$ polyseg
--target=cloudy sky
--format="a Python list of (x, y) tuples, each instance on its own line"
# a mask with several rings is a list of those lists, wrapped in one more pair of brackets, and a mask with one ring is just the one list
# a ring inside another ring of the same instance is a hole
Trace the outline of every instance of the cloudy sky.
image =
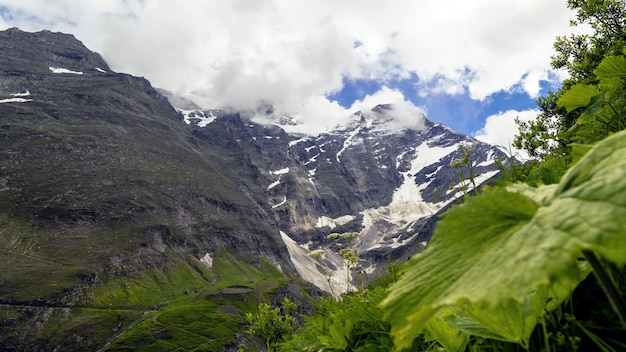
[(491, 142), (507, 145), (515, 133), (514, 117), (532, 118), (535, 98), (551, 87), (558, 87), (563, 73), (551, 71), (549, 63), (555, 36), (571, 34), (575, 29), (568, 25), (575, 14), (566, 7), (565, 0), (220, 0), (0, 0), (0, 28), (18, 27), (29, 32), (45, 29), (73, 34), (92, 50), (102, 54), (113, 70), (148, 78), (154, 85), (194, 99), (198, 104), (210, 108), (228, 106), (253, 110), (262, 102), (272, 103), (277, 111), (293, 114), (319, 128), (331, 125), (357, 110), (370, 108), (380, 103), (395, 103), (425, 111), (429, 119)]

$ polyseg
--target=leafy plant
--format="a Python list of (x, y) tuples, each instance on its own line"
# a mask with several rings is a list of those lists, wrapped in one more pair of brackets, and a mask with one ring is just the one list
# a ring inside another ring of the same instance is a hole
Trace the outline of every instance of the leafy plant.
[(333, 285), (331, 279), (331, 273), (322, 262), (322, 258), (324, 255), (324, 250), (322, 249), (318, 249), (309, 253), (309, 256), (316, 260), (319, 266), (319, 270), (321, 271), (325, 278), (327, 282), (330, 292), (331, 296), (336, 299), (336, 294), (335, 294)]
[[(556, 103), (570, 112), (579, 109), (584, 108), (579, 118), (568, 132), (571, 140), (587, 144), (594, 143), (610, 134), (626, 128), (626, 88), (624, 79), (626, 78), (626, 56), (610, 56), (605, 57), (594, 72), (599, 81), (597, 85), (579, 83), (566, 90)], [(626, 55), (626, 47), (623, 52)]]
[[(460, 186), (462, 190), (465, 197), (467, 197), (469, 191), (472, 190), (477, 190), (475, 181), (476, 175), (474, 175), (472, 164), (471, 155), (475, 145), (471, 144), (460, 144), (458, 148), (461, 155), (460, 157), (451, 161), (450, 166), (455, 168), (458, 173), (460, 182)], [(466, 185), (466, 179), (464, 175), (464, 167), (467, 167), (468, 174), (468, 178), (471, 183), (472, 187), (471, 190), (467, 183)]]
[(355, 268), (359, 261), (358, 252), (356, 249), (350, 248), (352, 241), (358, 236), (358, 232), (348, 232), (344, 233), (333, 233), (328, 235), (327, 238), (333, 240), (337, 241), (340, 248), (339, 255), (343, 260), (346, 267), (346, 292), (350, 292), (350, 286), (351, 276), (350, 274), (351, 270)]
[(569, 153), (570, 134), (566, 133), (576, 122), (580, 114), (579, 110), (567, 111), (556, 102), (567, 89), (578, 84), (597, 84), (597, 80), (595, 70), (605, 56), (619, 55), (626, 44), (626, 3), (621, 0), (597, 0), (592, 1), (580, 0), (567, 0), (568, 8), (576, 11), (576, 19), (570, 22), (573, 26), (584, 25), (593, 30), (593, 34), (573, 34), (557, 38), (554, 44), (555, 54), (552, 58), (552, 67), (556, 69), (565, 69), (570, 76), (556, 92), (550, 91), (547, 96), (539, 97), (536, 102), (541, 111), (536, 119), (526, 122), (518, 121), (520, 132), (516, 137), (514, 143), (517, 148), (524, 149), (533, 157), (561, 156)]
[(318, 309), (318, 314), (307, 318), (305, 328), (295, 335), (292, 340), (282, 344), (280, 350), (285, 351), (303, 350), (310, 351), (388, 351), (393, 350), (393, 342), (389, 334), (389, 324), (382, 319), (382, 310), (377, 306), (386, 294), (384, 288), (379, 287), (369, 290), (343, 296), (343, 300), (339, 301), (331, 300), (322, 300)]
[(246, 319), (249, 324), (247, 331), (249, 335), (259, 338), (266, 346), (268, 350), (276, 351), (276, 345), (286, 339), (289, 335), (295, 331), (295, 318), (291, 315), (295, 311), (294, 304), (286, 297), (282, 304), (284, 313), (282, 315), (280, 307), (271, 308), (269, 304), (261, 303), (256, 313), (246, 313)]
[(438, 313), (448, 308), (452, 313), (444, 319), (453, 328), (477, 336), (518, 343), (526, 348), (532, 331), (545, 313), (558, 307), (591, 270), (583, 254), (596, 253), (607, 260), (621, 265), (626, 263), (626, 220), (626, 160), (622, 156), (626, 149), (626, 132), (620, 132), (600, 142), (567, 172), (559, 184), (534, 188), (524, 184), (492, 189), (449, 210), (436, 229), (429, 247), (410, 261), (402, 278), (390, 288), (389, 296), (381, 303), (391, 324), (391, 332), (398, 348), (407, 348)]

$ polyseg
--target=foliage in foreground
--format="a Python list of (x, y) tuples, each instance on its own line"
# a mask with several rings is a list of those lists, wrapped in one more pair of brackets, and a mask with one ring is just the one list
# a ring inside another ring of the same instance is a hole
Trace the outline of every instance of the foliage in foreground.
[(514, 143), (517, 148), (526, 150), (531, 156), (545, 158), (564, 157), (571, 152), (572, 135), (570, 130), (576, 123), (581, 111), (566, 109), (556, 102), (561, 98), (562, 94), (577, 84), (594, 85), (598, 83), (595, 71), (603, 58), (612, 55), (620, 55), (626, 43), (626, 3), (621, 0), (567, 0), (568, 8), (576, 11), (576, 19), (570, 22), (574, 26), (582, 25), (592, 29), (592, 34), (572, 34), (568, 36), (558, 37), (553, 45), (556, 53), (552, 58), (552, 68), (566, 70), (570, 77), (562, 82), (561, 88), (537, 99), (537, 103), (540, 113), (537, 118), (526, 122), (518, 121), (520, 132), (516, 137)]
[(626, 264), (626, 202), (626, 132), (621, 132), (598, 144), (564, 176), (559, 184), (534, 188), (521, 184), (490, 190), (481, 195), (467, 199), (464, 204), (455, 207), (446, 213), (436, 230), (428, 250), (414, 258), (408, 265), (405, 275), (391, 289), (389, 295), (383, 302), (398, 348), (408, 347), (430, 320), (441, 316), (443, 311), (447, 311), (444, 320), (453, 328), (477, 336), (518, 343), (527, 349), (531, 333), (546, 311), (552, 311), (561, 305), (590, 271), (588, 262), (581, 260), (583, 250), (592, 251), (619, 265)]
[[(319, 314), (308, 319), (305, 327), (283, 346), (284, 350), (322, 351), (436, 351), (492, 351), (549, 350), (570, 351), (589, 350), (612, 351), (625, 350), (626, 310), (621, 293), (626, 287), (625, 272), (622, 268), (626, 261), (626, 167), (625, 95), (626, 65), (625, 56), (607, 56), (594, 71), (598, 79), (597, 85), (577, 85), (564, 92), (558, 102), (563, 109), (578, 110), (579, 117), (570, 130), (570, 139), (585, 143), (572, 146), (568, 157), (552, 158), (534, 164), (531, 169), (521, 175), (528, 183), (507, 183), (470, 197), (444, 214), (426, 251), (414, 257), (406, 266), (403, 276), (386, 291), (378, 288), (344, 297), (342, 302), (331, 300), (322, 303)], [(585, 278), (592, 272), (598, 277), (598, 283)], [(611, 270), (606, 269), (601, 260), (609, 261)]]
[[(342, 300), (327, 299), (321, 302), (316, 315), (306, 318), (305, 327), (279, 348), (284, 351), (428, 351), (509, 351), (553, 349), (568, 351), (584, 350), (582, 346), (604, 351), (613, 351), (626, 346), (618, 337), (605, 341), (594, 333), (603, 324), (605, 332), (613, 328), (612, 336), (618, 336), (625, 331), (613, 323), (618, 320), (608, 304), (600, 304), (602, 313), (573, 309), (577, 300), (584, 305), (606, 301), (597, 286), (584, 279), (592, 270), (583, 252), (591, 252), (619, 265), (626, 264), (626, 220), (626, 171), (626, 135), (625, 131), (614, 135), (598, 144), (565, 175), (559, 184), (534, 188), (521, 183), (487, 190), (448, 211), (440, 223), (427, 250), (413, 258), (404, 268), (404, 274), (388, 290), (382, 286), (343, 296)], [(594, 293), (579, 292), (572, 302), (572, 293), (584, 280), (583, 291), (592, 289)]]

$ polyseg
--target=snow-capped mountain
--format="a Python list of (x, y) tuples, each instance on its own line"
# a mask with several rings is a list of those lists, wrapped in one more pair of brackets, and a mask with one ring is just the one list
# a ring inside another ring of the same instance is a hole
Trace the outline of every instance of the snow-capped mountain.
[[(317, 135), (288, 134), (299, 129), (298, 119), (282, 116), (270, 123), (228, 110), (209, 110), (153, 87), (148, 80), (113, 71), (99, 54), (92, 52), (71, 35), (44, 31), (30, 34), (15, 28), (0, 32), (0, 194), (0, 260), (11, 270), (0, 270), (0, 303), (7, 312), (0, 324), (0, 350), (100, 350), (139, 321), (157, 324), (159, 306), (174, 301), (190, 305), (177, 313), (183, 322), (185, 312), (223, 294), (223, 285), (232, 294), (220, 306), (230, 322), (236, 309), (228, 303), (266, 291), (300, 298), (300, 304), (319, 292), (301, 281), (295, 274), (334, 294), (374, 277), (378, 267), (390, 260), (405, 259), (426, 245), (440, 212), (475, 185), (469, 179), (469, 164), (476, 186), (496, 174), (495, 159), (507, 157), (497, 149), (425, 119), (421, 114), (401, 118), (395, 106), (380, 106), (353, 114), (344, 125)], [(155, 339), (151, 328), (129, 334), (145, 341)], [(272, 113), (270, 104), (260, 112)], [(261, 268), (253, 277), (247, 274)]]
[[(346, 282), (346, 264), (338, 253), (341, 245), (356, 251), (360, 260), (357, 267), (369, 275), (387, 261), (409, 256), (422, 248), (427, 242), (439, 212), (472, 188), (490, 179), (499, 172), (494, 161), (508, 157), (496, 147), (480, 142), (417, 114), (412, 128), (406, 128), (393, 118), (393, 105), (380, 105), (371, 110), (355, 113), (348, 124), (315, 136), (293, 136), (288, 134), (281, 124), (284, 119), (271, 124), (260, 124), (236, 114), (214, 110), (179, 110), (195, 135), (218, 149), (228, 145), (229, 153), (237, 154), (239, 165), (229, 162), (229, 167), (239, 168), (242, 182), (251, 189), (258, 188), (278, 222), (282, 238), (300, 275), (325, 290), (330, 290), (325, 274), (332, 273), (333, 285), (344, 290), (350, 287)], [(355, 232), (359, 235), (350, 241), (349, 247), (327, 238), (329, 234)], [(313, 250), (318, 254), (323, 253), (319, 258), (310, 257)]]

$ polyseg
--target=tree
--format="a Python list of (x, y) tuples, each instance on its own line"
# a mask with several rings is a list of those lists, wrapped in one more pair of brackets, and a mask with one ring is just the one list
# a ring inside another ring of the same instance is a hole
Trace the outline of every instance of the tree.
[(557, 37), (554, 46), (556, 54), (552, 56), (552, 68), (566, 70), (570, 76), (556, 92), (550, 91), (547, 96), (538, 98), (537, 104), (541, 112), (536, 120), (528, 122), (518, 121), (520, 132), (514, 140), (514, 145), (518, 148), (526, 150), (531, 156), (544, 158), (550, 156), (561, 156), (569, 154), (568, 144), (572, 143), (570, 130), (580, 115), (578, 110), (568, 111), (556, 103), (564, 92), (577, 84), (597, 84), (598, 80), (594, 72), (604, 57), (611, 55), (621, 55), (626, 44), (626, 6), (623, 0), (568, 0), (568, 8), (576, 11), (576, 19), (571, 21), (571, 26), (588, 25), (592, 30), (592, 34), (573, 34), (569, 36)]

